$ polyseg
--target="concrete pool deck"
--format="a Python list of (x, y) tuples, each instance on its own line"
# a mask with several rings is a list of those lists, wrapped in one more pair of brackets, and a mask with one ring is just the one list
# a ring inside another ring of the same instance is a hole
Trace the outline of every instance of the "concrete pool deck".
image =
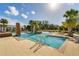
[(0, 55), (11, 56), (9, 55), (16, 56), (26, 56), (24, 55), (29, 56), (54, 56), (52, 55), (57, 56), (59, 56), (63, 54), (61, 53), (57, 50), (53, 48), (46, 46), (42, 46), (37, 52), (33, 53), (33, 52), (35, 48), (31, 50), (29, 48), (35, 44), (36, 43), (29, 40), (24, 40), (18, 41), (13, 37), (7, 37), (5, 38), (0, 38)]
[(37, 52), (33, 53), (33, 52), (35, 48), (31, 50), (29, 48), (35, 44), (36, 43), (29, 40), (22, 40), (18, 41), (13, 37), (7, 37), (5, 38), (0, 38), (0, 55), (9, 56), (75, 56), (75, 55), (79, 56), (79, 44), (77, 44), (71, 41), (67, 40), (63, 45), (61, 48), (62, 49), (57, 49), (49, 47), (50, 46), (45, 46), (45, 45), (40, 48)]

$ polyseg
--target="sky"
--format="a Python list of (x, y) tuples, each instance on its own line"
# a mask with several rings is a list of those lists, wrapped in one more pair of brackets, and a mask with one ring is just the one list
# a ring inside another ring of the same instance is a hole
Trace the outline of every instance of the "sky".
[(61, 25), (62, 21), (66, 20), (63, 18), (63, 16), (65, 12), (66, 11), (72, 9), (79, 10), (79, 4), (75, 3), (56, 3), (58, 4), (54, 3), (0, 3), (0, 18), (6, 18), (7, 19), (9, 23), (7, 24), (11, 25), (15, 25), (16, 22), (18, 22), (22, 25), (27, 25), (28, 24), (30, 20), (41, 20), (39, 21), (47, 20), (50, 24)]

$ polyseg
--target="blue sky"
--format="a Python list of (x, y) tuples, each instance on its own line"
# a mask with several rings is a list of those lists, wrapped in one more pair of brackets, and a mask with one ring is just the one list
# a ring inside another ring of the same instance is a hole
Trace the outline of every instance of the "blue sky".
[(11, 3), (3, 3), (1, 4), (0, 5), (0, 18), (4, 18), (8, 19), (9, 23), (10, 24), (14, 25), (17, 21), (18, 22), (22, 24), (22, 25), (27, 24), (28, 24), (29, 20), (42, 20), (40, 21), (44, 20), (48, 20), (49, 22), (50, 23), (58, 25), (60, 25), (63, 20), (64, 22), (63, 14), (64, 14), (66, 10), (68, 10), (72, 8), (73, 9), (79, 10), (79, 4), (67, 3), (54, 4), (46, 3), (15, 3), (17, 4)]

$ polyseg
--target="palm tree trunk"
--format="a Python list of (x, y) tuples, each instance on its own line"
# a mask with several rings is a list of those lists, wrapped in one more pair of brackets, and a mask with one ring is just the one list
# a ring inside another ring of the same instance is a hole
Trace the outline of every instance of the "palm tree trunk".
[(72, 28), (70, 27), (68, 27), (68, 35), (72, 37), (73, 37), (73, 35)]
[(33, 28), (33, 33), (35, 33), (35, 25)]

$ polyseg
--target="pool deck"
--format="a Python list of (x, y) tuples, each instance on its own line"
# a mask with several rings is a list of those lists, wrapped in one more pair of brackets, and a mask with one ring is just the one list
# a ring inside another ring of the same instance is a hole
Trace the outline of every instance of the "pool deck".
[(39, 50), (34, 53), (33, 52), (35, 48), (30, 50), (29, 48), (35, 44), (36, 43), (29, 40), (24, 40), (18, 41), (13, 37), (8, 37), (4, 38), (0, 38), (0, 55), (11, 56), (54, 56), (52, 55), (57, 56), (64, 55), (57, 50), (53, 48), (46, 46), (42, 46)]
[(52, 48), (48, 46), (43, 45), (39, 50), (34, 53), (32, 52), (34, 51), (36, 47), (30, 50), (29, 48), (33, 46), (35, 43), (35, 42), (28, 40), (21, 40), (19, 41), (17, 40), (13, 37), (7, 37), (3, 38), (0, 38), (0, 55), (9, 56), (79, 56), (79, 44), (72, 42), (74, 41), (66, 40), (62, 46), (58, 49)]

